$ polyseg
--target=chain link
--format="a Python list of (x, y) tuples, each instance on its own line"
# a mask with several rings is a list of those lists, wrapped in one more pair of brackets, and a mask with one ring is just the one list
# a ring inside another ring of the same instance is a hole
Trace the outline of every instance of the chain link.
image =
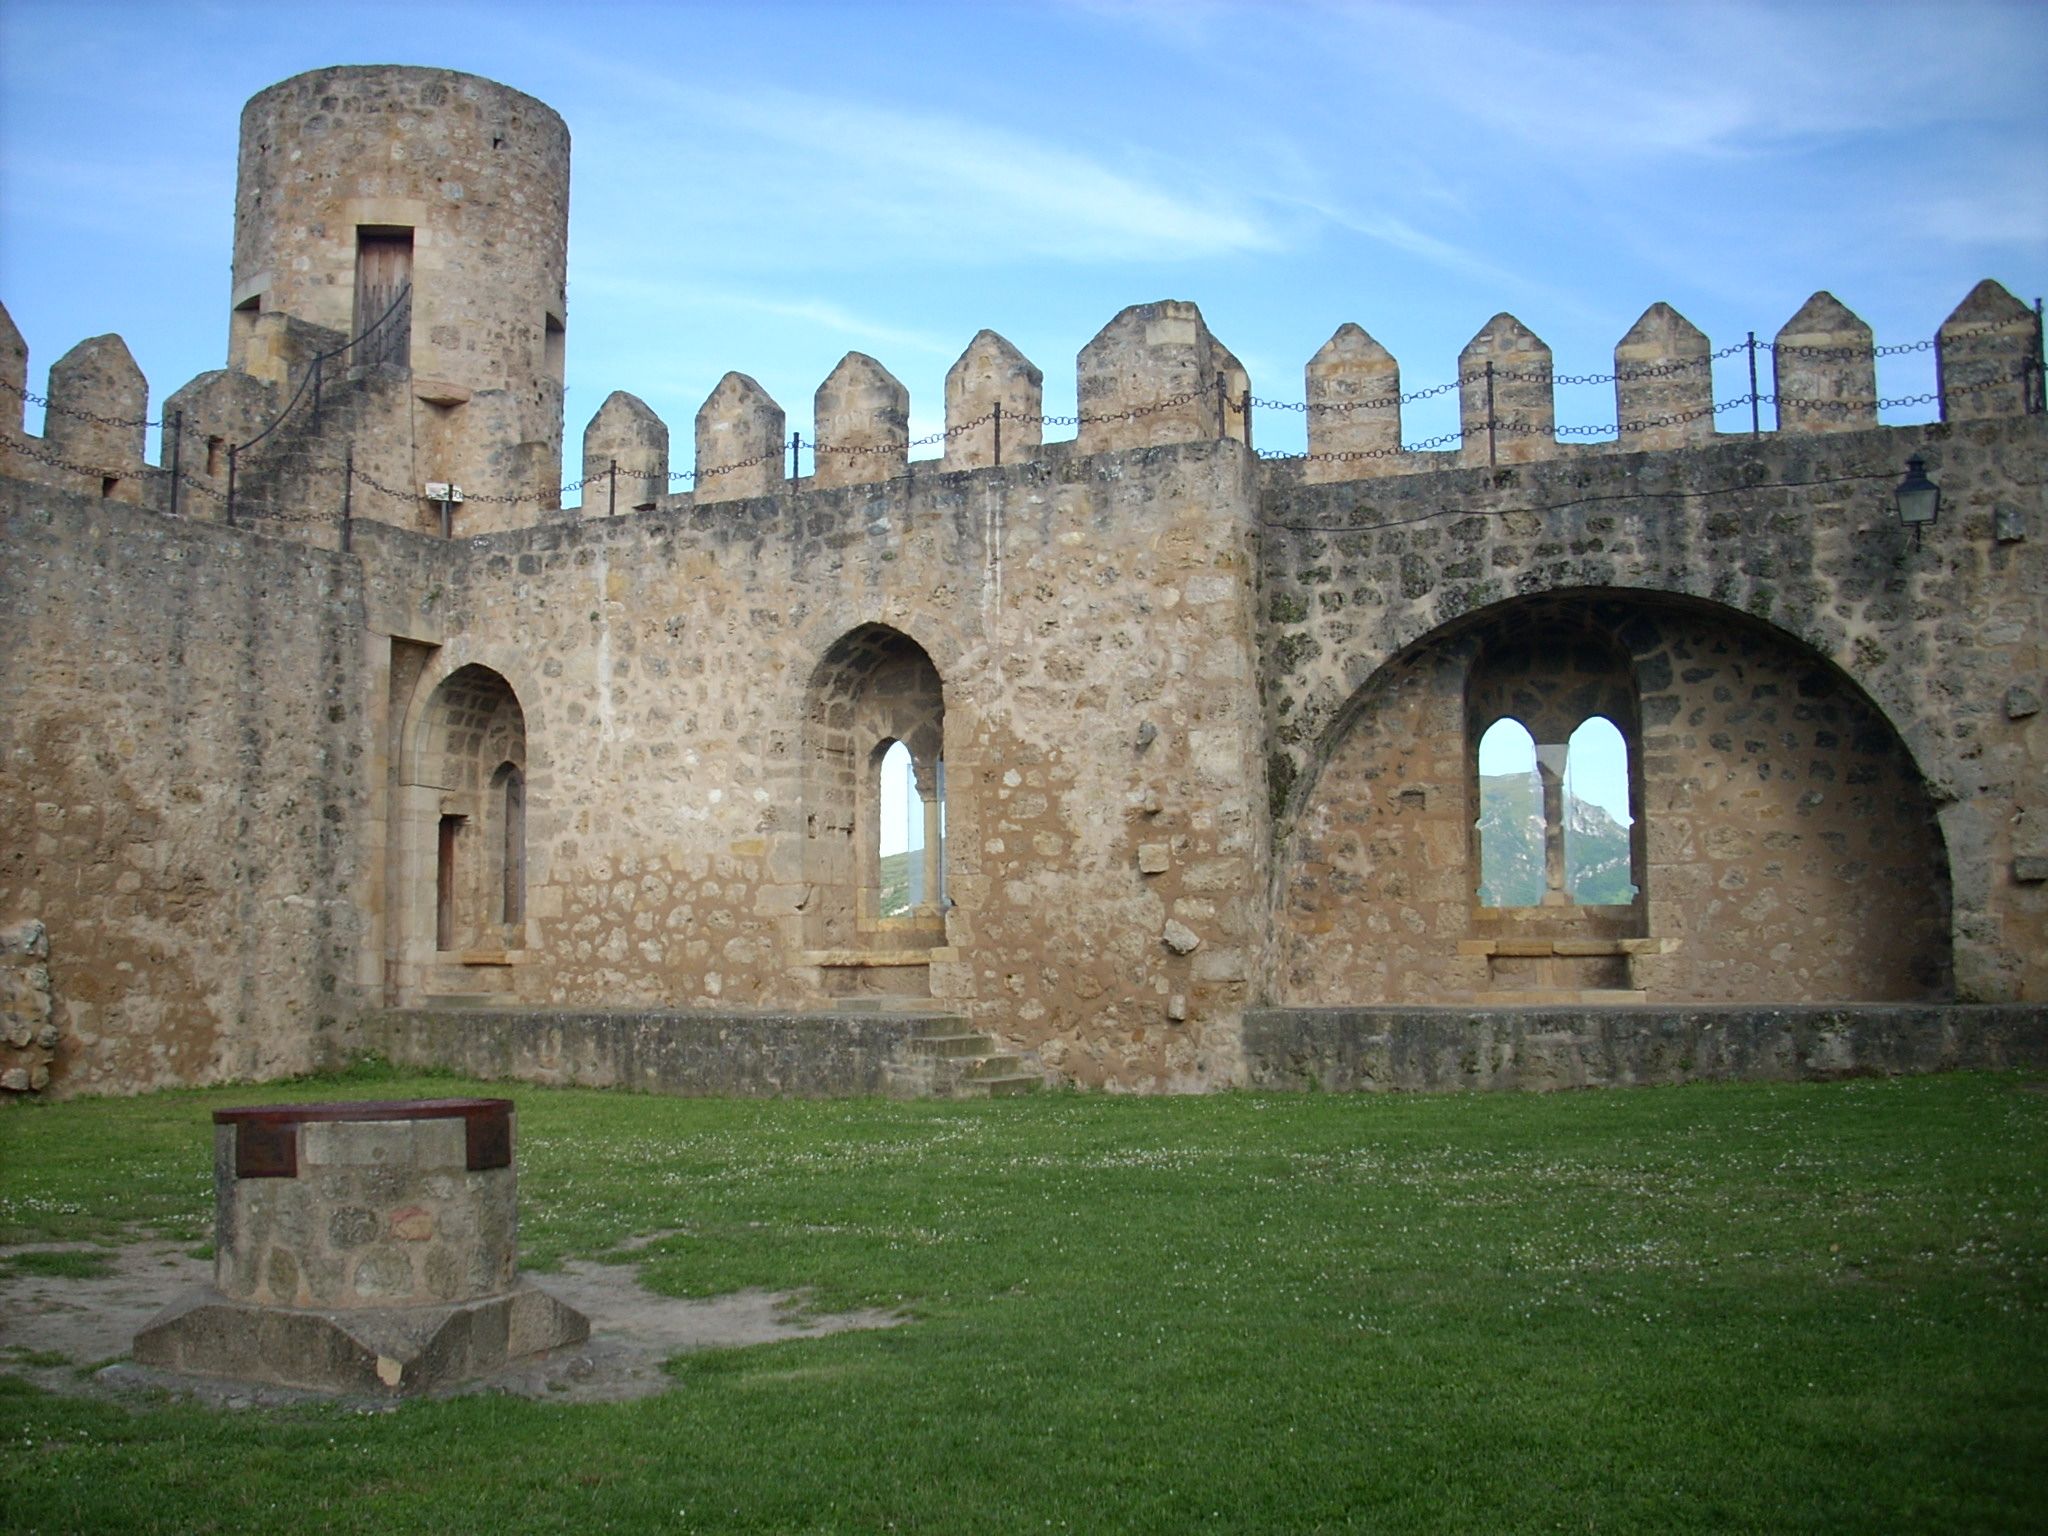
[(162, 420), (117, 418), (54, 402), (49, 397), (35, 393), (8, 380), (0, 379), (0, 390), (18, 397), (26, 403), (66, 416), (116, 428), (162, 428), (165, 424)]

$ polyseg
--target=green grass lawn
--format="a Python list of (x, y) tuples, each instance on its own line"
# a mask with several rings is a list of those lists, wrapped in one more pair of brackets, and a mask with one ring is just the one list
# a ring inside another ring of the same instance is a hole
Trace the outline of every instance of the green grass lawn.
[[(2048, 1525), (2048, 1098), (2017, 1078), (1972, 1076), (1812, 1085), (1730, 1085), (1548, 1096), (1123, 1098), (1059, 1095), (984, 1103), (697, 1101), (519, 1087), (523, 1260), (536, 1270), (658, 1230), (642, 1275), (677, 1295), (808, 1286), (821, 1306), (900, 1304), (912, 1325), (682, 1358), (669, 1395), (622, 1406), (570, 1406), (494, 1397), (413, 1403), (392, 1414), (122, 1406), (48, 1396), (0, 1374), (0, 1528), (12, 1531), (1310, 1531), (2016, 1531)], [(492, 1091), (457, 1081), (357, 1074), (347, 1080), (19, 1108), (0, 1116), (0, 1243), (154, 1233), (201, 1244), (211, 1235), (210, 1109), (239, 1101)]]

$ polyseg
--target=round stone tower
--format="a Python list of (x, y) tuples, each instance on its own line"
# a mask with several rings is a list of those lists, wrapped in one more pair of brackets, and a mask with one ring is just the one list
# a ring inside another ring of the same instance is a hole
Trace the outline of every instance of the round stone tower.
[[(485, 79), (444, 70), (384, 65), (333, 67), (295, 76), (252, 97), (241, 116), (229, 367), (284, 382), (309, 345), (280, 316), (353, 337), (390, 312), (390, 318), (346, 363), (397, 365), (411, 373), (405, 419), (395, 412), (377, 430), (410, 432), (412, 463), (420, 481), (447, 481), (479, 496), (537, 496), (551, 506), (560, 471), (570, 133), (559, 115), (532, 97)], [(533, 520), (528, 514), (463, 520), (469, 528)]]

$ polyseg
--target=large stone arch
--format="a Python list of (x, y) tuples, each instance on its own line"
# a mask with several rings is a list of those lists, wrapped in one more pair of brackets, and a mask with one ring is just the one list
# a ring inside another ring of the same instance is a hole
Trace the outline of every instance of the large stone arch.
[[(1273, 997), (1294, 1004), (1554, 1000), (1584, 992), (1658, 1002), (1789, 1002), (1947, 997), (1952, 992), (1950, 868), (1933, 795), (1899, 731), (1852, 677), (1797, 638), (1723, 605), (1639, 591), (1592, 591), (1519, 597), (1460, 618), (1411, 644), (1365, 679), (1312, 749), (1311, 769), (1293, 795), (1275, 868)], [(1471, 828), (1475, 814), (1473, 667), (1490, 651), (1569, 634), (1574, 622), (1607, 637), (1627, 663), (1640, 734), (1634, 795), (1643, 865), (1640, 923), (1611, 931), (1590, 920), (1520, 937), (1488, 929), (1473, 903)]]

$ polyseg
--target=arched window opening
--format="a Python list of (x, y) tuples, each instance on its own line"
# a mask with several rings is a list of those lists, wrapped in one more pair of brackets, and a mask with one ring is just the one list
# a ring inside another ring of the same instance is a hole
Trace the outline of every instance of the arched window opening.
[[(813, 894), (805, 906), (805, 937), (811, 948), (836, 954), (921, 952), (944, 944), (946, 907), (943, 685), (928, 655), (910, 637), (881, 625), (867, 625), (845, 635), (825, 654), (806, 702), (804, 866)], [(866, 968), (859, 985), (873, 990), (918, 982), (897, 960)]]
[(498, 922), (508, 926), (524, 923), (526, 856), (524, 775), (516, 764), (508, 761), (502, 764), (493, 776), (492, 789), (493, 808), (500, 822), (498, 900)]
[(1567, 895), (1572, 903), (1580, 905), (1628, 905), (1636, 900), (1637, 888), (1633, 881), (1628, 746), (1619, 728), (1604, 715), (1587, 718), (1572, 734), (1567, 745), (1563, 790), (1563, 844)]
[(1519, 907), (1540, 905), (1544, 892), (1544, 799), (1534, 738), (1514, 717), (1501, 717), (1481, 737), (1478, 754), (1479, 814), (1475, 825), (1480, 851), (1480, 876), (1477, 897), (1480, 907)]
[(481, 663), (458, 667), (431, 688), (402, 756), (399, 785), (403, 840), (391, 890), (398, 946), (389, 956), (401, 989), (447, 990), (470, 981), (440, 967), (504, 967), (506, 952), (526, 949), (528, 768), (524, 714), (508, 681)]

